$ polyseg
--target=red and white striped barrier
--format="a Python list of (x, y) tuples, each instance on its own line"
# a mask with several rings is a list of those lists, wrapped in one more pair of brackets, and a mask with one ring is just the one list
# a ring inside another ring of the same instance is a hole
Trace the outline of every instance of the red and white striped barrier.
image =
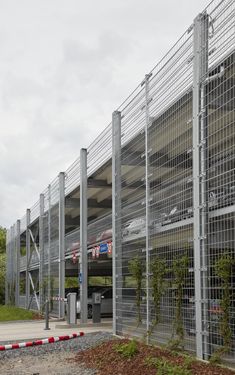
[(76, 338), (80, 336), (84, 336), (84, 332), (80, 332), (79, 334), (74, 333), (70, 335), (66, 335), (57, 337), (50, 337), (46, 339), (32, 341), (30, 342), (26, 342), (11, 344), (4, 345), (0, 346), (0, 351), (3, 351), (8, 350), (21, 348), (25, 347), (29, 347), (41, 345), (52, 343), (60, 341), (65, 341), (71, 339)]
[(56, 301), (60, 301), (67, 302), (67, 298), (57, 297), (51, 297), (51, 300)]

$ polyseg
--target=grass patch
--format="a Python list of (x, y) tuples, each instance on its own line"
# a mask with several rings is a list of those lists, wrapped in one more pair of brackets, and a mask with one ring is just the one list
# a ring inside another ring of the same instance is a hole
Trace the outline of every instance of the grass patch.
[(180, 366), (176, 364), (173, 364), (167, 360), (159, 358), (154, 358), (150, 357), (146, 359), (146, 363), (148, 366), (152, 366), (156, 367), (158, 375), (192, 375), (192, 372), (189, 367), (191, 364), (185, 362)]
[(12, 306), (10, 306), (0, 305), (0, 322), (8, 321), (27, 320), (33, 320), (41, 318), (39, 317), (41, 316), (37, 313), (20, 308)]

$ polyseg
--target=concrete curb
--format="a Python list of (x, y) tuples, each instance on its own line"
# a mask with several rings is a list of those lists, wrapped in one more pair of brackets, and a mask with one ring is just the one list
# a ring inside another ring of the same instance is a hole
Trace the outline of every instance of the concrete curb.
[(80, 328), (78, 327), (84, 328), (103, 327), (107, 327), (112, 328), (112, 324), (111, 324), (108, 322), (105, 322), (101, 323), (97, 323), (89, 324), (91, 323), (85, 324), (87, 323), (71, 324), (65, 324), (55, 325), (55, 329), (63, 329)]

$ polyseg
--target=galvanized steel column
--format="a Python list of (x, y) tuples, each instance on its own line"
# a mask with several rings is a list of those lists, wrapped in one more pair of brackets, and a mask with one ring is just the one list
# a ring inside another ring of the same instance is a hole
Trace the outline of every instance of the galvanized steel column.
[(5, 285), (5, 303), (6, 305), (9, 303), (9, 299), (8, 282), (9, 267), (8, 265), (9, 249), (9, 230), (8, 228), (6, 235), (6, 268)]
[(43, 226), (44, 206), (44, 194), (40, 194), (40, 207), (39, 226), (39, 252), (40, 256), (39, 263), (39, 305), (41, 310), (44, 302), (43, 299), (43, 288), (44, 276), (43, 272), (44, 264), (44, 240), (43, 236), (44, 236), (43, 230)]
[(10, 303), (14, 305), (15, 303), (15, 236), (15, 223), (11, 228), (11, 246), (10, 263)]
[[(64, 172), (60, 172), (59, 177), (59, 297), (64, 299), (65, 295), (65, 176)], [(59, 305), (59, 318), (64, 318), (65, 312), (64, 306), (64, 302), (60, 300)]]
[(113, 294), (113, 334), (121, 333), (122, 329), (122, 318), (120, 315), (120, 310), (117, 315), (117, 300), (121, 297), (118, 291), (120, 287), (118, 283), (121, 278), (122, 268), (122, 247), (121, 224), (121, 112), (117, 111), (114, 111), (112, 117), (112, 272)]
[(27, 209), (26, 212), (26, 304), (25, 308), (28, 309), (29, 305), (30, 288), (29, 269), (30, 250), (30, 235), (29, 231), (30, 219), (30, 209)]
[(149, 169), (149, 146), (148, 131), (150, 123), (149, 108), (149, 80), (152, 74), (146, 74), (145, 79), (142, 83), (142, 85), (145, 85), (145, 218), (146, 234), (145, 232), (146, 238), (146, 321), (147, 343), (149, 339), (150, 315), (150, 303), (149, 282), (149, 276), (150, 272), (149, 257), (149, 212), (150, 192), (149, 175), (150, 174)]
[(48, 190), (48, 297), (47, 295), (49, 302), (49, 308), (51, 308), (51, 186), (49, 183)]
[(20, 220), (17, 220), (16, 227), (16, 269), (15, 288), (15, 302), (16, 306), (19, 306), (20, 284), (20, 249), (21, 245), (20, 238)]
[[(194, 217), (194, 264), (195, 286), (196, 334), (196, 353), (199, 358), (204, 358), (205, 351), (209, 354), (203, 344), (207, 342), (205, 328), (202, 321), (206, 319), (207, 302), (207, 298), (205, 298), (206, 287), (205, 283), (207, 270), (206, 265), (206, 243), (207, 239), (206, 232), (207, 219), (206, 190), (206, 147), (206, 132), (207, 128), (205, 120), (205, 105), (204, 101), (206, 95), (204, 91), (205, 82), (208, 71), (208, 15), (202, 12), (194, 21), (194, 41), (193, 84), (193, 195)], [(203, 340), (203, 333), (205, 335)]]
[(88, 285), (87, 264), (87, 149), (81, 149), (80, 152), (80, 288), (81, 314), (80, 318), (82, 323), (87, 323), (87, 289)]

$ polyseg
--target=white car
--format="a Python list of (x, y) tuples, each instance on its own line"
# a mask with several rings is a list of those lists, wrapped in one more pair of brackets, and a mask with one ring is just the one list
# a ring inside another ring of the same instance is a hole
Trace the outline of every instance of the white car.
[(125, 227), (123, 230), (122, 235), (125, 240), (127, 237), (131, 237), (135, 238), (140, 237), (145, 235), (145, 233), (146, 221), (144, 217), (139, 217), (141, 218), (134, 219), (127, 222)]

